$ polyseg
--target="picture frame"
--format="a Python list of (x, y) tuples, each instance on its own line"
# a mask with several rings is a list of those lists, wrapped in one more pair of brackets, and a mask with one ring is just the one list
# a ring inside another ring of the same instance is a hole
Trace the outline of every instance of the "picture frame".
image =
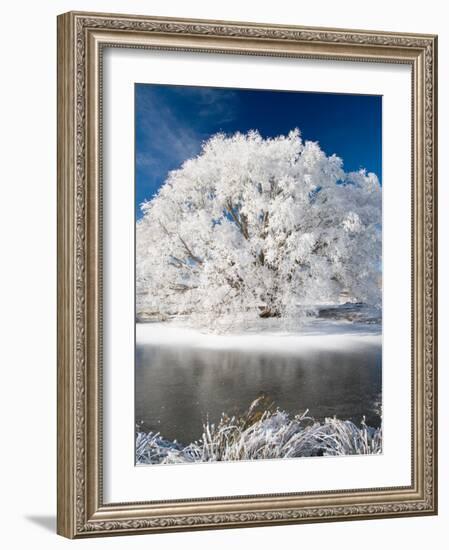
[[(428, 515), (437, 514), (437, 42), (437, 36), (431, 35), (320, 28), (78, 12), (71, 12), (58, 16), (58, 441), (57, 532), (69, 538), (192, 530)], [(103, 109), (103, 55), (107, 48), (116, 50), (186, 52), (209, 55), (275, 59), (320, 60), (335, 64), (346, 62), (360, 66), (372, 63), (407, 66), (411, 71), (410, 147), (411, 169), (411, 226), (407, 226), (411, 244), (410, 256), (411, 310), (402, 313), (410, 322), (411, 355), (402, 358), (410, 372), (411, 483), (404, 485), (278, 492), (266, 491), (262, 479), (260, 491), (252, 494), (154, 499), (150, 491), (146, 499), (106, 502), (104, 498), (106, 472), (110, 478), (110, 471), (105, 466), (104, 427), (110, 408), (103, 408), (106, 362), (103, 333), (106, 310), (104, 286), (103, 244), (107, 228), (103, 223), (104, 206)]]

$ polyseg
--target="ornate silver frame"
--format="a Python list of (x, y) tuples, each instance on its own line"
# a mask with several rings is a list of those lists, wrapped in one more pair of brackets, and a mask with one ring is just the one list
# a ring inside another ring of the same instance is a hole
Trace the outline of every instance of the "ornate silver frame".
[[(58, 533), (69, 538), (181, 530), (221, 528), (437, 514), (437, 378), (437, 261), (436, 178), (437, 36), (428, 35), (330, 29), (229, 22), (70, 12), (58, 17), (58, 522)], [(102, 49), (107, 46), (309, 58), (410, 64), (412, 70), (413, 178), (412, 277), (413, 281), (412, 390), (412, 485), (405, 487), (311, 493), (202, 499), (186, 501), (104, 504), (102, 496), (102, 413), (101, 409), (102, 351), (102, 266), (101, 243), (102, 226), (101, 177), (101, 71)]]

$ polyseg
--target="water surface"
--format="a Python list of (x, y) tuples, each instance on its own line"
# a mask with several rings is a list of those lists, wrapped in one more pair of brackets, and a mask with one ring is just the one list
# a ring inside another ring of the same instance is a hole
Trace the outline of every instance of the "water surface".
[(372, 344), (357, 346), (351, 349), (312, 351), (292, 353), (231, 349), (204, 349), (174, 344), (170, 346), (139, 342), (136, 347), (136, 422), (142, 421), (144, 429), (160, 433), (165, 438), (187, 444), (201, 437), (202, 423), (207, 419), (217, 423), (223, 411), (229, 415), (244, 412), (255, 398), (265, 393), (282, 409), (294, 415), (308, 409), (310, 414), (319, 420), (336, 415), (339, 419), (350, 419), (358, 424), (365, 414), (367, 424), (378, 427), (380, 423), (381, 377), (381, 346)]

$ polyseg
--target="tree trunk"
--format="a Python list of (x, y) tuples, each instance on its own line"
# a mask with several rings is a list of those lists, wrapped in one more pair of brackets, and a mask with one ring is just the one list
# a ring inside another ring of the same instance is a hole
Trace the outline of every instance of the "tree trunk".
[(259, 314), (259, 317), (262, 318), (275, 318), (280, 317), (280, 313), (277, 310), (269, 308), (263, 308)]

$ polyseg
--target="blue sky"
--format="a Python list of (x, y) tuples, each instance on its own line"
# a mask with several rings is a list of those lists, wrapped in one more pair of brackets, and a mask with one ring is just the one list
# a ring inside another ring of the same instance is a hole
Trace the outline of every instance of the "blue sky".
[(261, 90), (180, 86), (152, 84), (135, 84), (135, 149), (136, 217), (141, 218), (140, 205), (145, 199), (150, 199), (164, 182), (168, 172), (179, 167), (187, 159), (197, 155), (200, 151), (202, 142), (217, 132), (234, 133), (238, 131), (245, 133), (251, 129), (258, 130), (264, 138), (287, 133), (295, 127), (299, 128), (304, 140), (318, 141), (328, 156), (334, 153), (343, 159), (345, 171), (352, 171), (362, 168), (376, 173), (381, 180), (381, 96)]

